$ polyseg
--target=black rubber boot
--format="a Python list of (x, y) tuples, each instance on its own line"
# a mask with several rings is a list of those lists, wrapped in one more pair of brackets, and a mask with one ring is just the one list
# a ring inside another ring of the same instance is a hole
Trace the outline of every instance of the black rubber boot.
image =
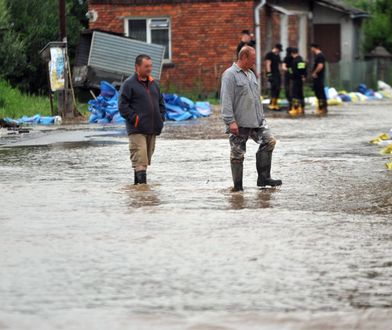
[(147, 184), (147, 175), (145, 170), (141, 171), (139, 171), (135, 172), (135, 184)]
[(138, 180), (137, 173), (138, 172), (134, 171), (134, 185), (137, 185), (138, 184)]
[(243, 163), (233, 162), (231, 162), (231, 168), (234, 187), (232, 190), (234, 192), (243, 191)]
[(262, 187), (269, 186), (273, 187), (282, 185), (282, 181), (280, 180), (275, 180), (271, 178), (271, 174), (272, 155), (272, 151), (260, 151), (256, 153), (256, 166), (258, 174), (257, 186)]

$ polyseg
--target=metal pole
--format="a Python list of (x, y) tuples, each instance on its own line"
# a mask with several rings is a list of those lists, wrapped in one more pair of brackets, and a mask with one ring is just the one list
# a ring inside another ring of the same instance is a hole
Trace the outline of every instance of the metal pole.
[(60, 27), (59, 25), (60, 36), (60, 40), (62, 41), (66, 41), (67, 36), (66, 25), (66, 0), (59, 0), (59, 19)]

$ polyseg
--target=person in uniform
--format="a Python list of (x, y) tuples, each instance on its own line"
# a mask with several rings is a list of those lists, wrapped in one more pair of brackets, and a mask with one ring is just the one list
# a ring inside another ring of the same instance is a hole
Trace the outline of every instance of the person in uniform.
[(282, 63), (280, 55), (282, 51), (282, 44), (276, 44), (272, 51), (267, 53), (265, 57), (265, 68), (268, 81), (270, 85), (270, 100), (271, 98), (270, 104), (268, 108), (271, 110), (280, 110), (278, 103), (281, 87), (281, 65)]
[(289, 114), (294, 117), (300, 116), (305, 114), (304, 109), (305, 111), (305, 103), (304, 96), (303, 85), (306, 80), (307, 69), (306, 64), (302, 57), (300, 56), (297, 48), (292, 48), (292, 56), (293, 60), (292, 65), (292, 73), (291, 77), (292, 87), (292, 105), (290, 111), (289, 109)]
[(324, 80), (325, 78), (325, 69), (326, 59), (320, 48), (318, 44), (311, 44), (311, 50), (315, 57), (314, 60), (314, 64), (312, 72), (313, 84), (313, 89), (318, 100), (318, 107), (315, 114), (321, 115), (325, 115), (328, 111), (328, 107), (327, 98), (325, 92)]

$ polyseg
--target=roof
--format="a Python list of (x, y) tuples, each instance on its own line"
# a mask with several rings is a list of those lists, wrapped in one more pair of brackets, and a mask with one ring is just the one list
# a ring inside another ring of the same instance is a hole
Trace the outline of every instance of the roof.
[(315, 2), (321, 5), (323, 5), (339, 11), (346, 12), (344, 13), (350, 14), (353, 18), (370, 17), (369, 13), (365, 11), (351, 6), (345, 3), (344, 1), (340, 0), (316, 0)]
[[(244, 0), (90, 0), (89, 3), (92, 4), (113, 4), (136, 5), (157, 5), (167, 3), (177, 4), (186, 3), (218, 2), (240, 2)], [(360, 9), (351, 6), (347, 4), (342, 0), (309, 0), (310, 2), (314, 2), (323, 5), (332, 9), (340, 11), (350, 15), (353, 18), (357, 18), (370, 17), (370, 14)], [(290, 4), (295, 4), (296, 1), (301, 3), (301, 0), (292, 0)], [(275, 0), (273, 5), (278, 5)], [(256, 4), (258, 2), (255, 0)]]
[(152, 75), (154, 79), (159, 80), (165, 51), (165, 47), (160, 45), (152, 44), (135, 40), (129, 38), (101, 32), (93, 31), (93, 36), (89, 53), (88, 64), (91, 67), (121, 74), (130, 75), (134, 72), (134, 66), (135, 58), (140, 54), (146, 54), (150, 55), (154, 63)]

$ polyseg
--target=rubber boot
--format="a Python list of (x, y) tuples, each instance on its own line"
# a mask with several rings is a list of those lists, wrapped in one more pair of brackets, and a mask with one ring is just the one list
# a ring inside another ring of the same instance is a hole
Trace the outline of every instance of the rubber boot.
[(258, 174), (257, 186), (262, 187), (269, 186), (274, 187), (282, 185), (282, 181), (280, 180), (275, 180), (271, 178), (272, 153), (272, 151), (258, 151), (256, 154), (256, 166)]
[(288, 112), (290, 116), (294, 117), (298, 117), (300, 115), (300, 111), (299, 109), (300, 107), (299, 102), (298, 100), (294, 100), (293, 99), (291, 108)]
[(319, 115), (326, 115), (328, 111), (327, 109), (328, 105), (327, 100), (321, 99), (323, 100), (319, 100), (319, 109), (317, 113)]
[(281, 110), (280, 109), (278, 105), (278, 98), (272, 98), (271, 102), (269, 106), (269, 109), (275, 111)]
[(134, 185), (137, 185), (138, 184), (138, 180), (137, 173), (138, 172), (134, 171)]
[(273, 98), (271, 98), (270, 105), (269, 103), (268, 109), (271, 110), (275, 110), (275, 99)]
[(243, 191), (243, 163), (235, 162), (231, 162), (231, 167), (232, 175), (234, 186), (232, 190), (232, 192), (236, 192)]
[(305, 105), (303, 104), (301, 104), (298, 109), (298, 116), (304, 116), (305, 114)]
[(279, 105), (278, 104), (279, 99), (277, 98), (275, 98), (274, 101), (274, 109), (275, 111), (279, 111), (280, 109)]
[(134, 184), (147, 184), (147, 175), (145, 170), (141, 171), (135, 172), (136, 182), (138, 182)]

